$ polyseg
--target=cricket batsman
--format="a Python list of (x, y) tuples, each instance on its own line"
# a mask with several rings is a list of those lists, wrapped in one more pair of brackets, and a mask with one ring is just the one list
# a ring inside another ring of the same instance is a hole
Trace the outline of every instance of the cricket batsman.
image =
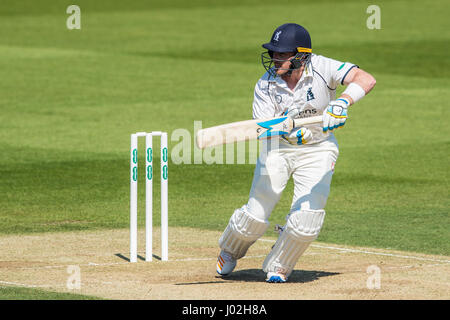
[[(234, 211), (219, 241), (220, 253), (216, 267), (217, 272), (223, 276), (229, 275), (234, 269), (238, 259), (244, 257), (250, 246), (265, 233), (269, 225), (269, 218), (291, 176), (294, 183), (294, 194), (289, 212), (286, 217), (286, 224), (279, 229), (279, 237), (264, 261), (262, 267), (267, 276), (266, 281), (273, 283), (286, 282), (301, 255), (318, 236), (324, 222), (326, 205), (335, 164), (339, 153), (338, 144), (334, 134), (335, 130), (344, 126), (351, 105), (359, 101), (372, 90), (376, 82), (373, 76), (351, 63), (339, 61), (312, 53), (311, 39), (307, 30), (298, 24), (288, 23), (280, 26), (274, 31), (270, 41), (261, 46), (267, 50), (261, 56), (266, 73), (257, 81), (254, 92), (253, 111), (253, 119), (265, 119), (286, 115), (292, 118), (300, 118), (323, 115), (323, 123), (296, 128), (287, 134), (270, 139), (279, 139), (275, 144), (269, 139), (261, 152), (256, 165), (248, 202)], [(336, 90), (339, 85), (347, 86), (342, 94), (336, 98)]]

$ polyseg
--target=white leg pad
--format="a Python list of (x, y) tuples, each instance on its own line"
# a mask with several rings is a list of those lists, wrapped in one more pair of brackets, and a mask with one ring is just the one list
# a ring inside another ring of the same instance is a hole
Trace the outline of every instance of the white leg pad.
[(231, 217), (227, 226), (219, 241), (219, 247), (231, 254), (234, 259), (242, 258), (246, 253), (249, 247), (259, 238), (263, 235), (269, 226), (269, 222), (260, 220), (253, 217), (246, 211), (245, 206), (236, 210)]
[(318, 236), (322, 227), (325, 215), (325, 210), (301, 210), (293, 213), (289, 216), (286, 225), (269, 254), (266, 258), (263, 264), (263, 270), (266, 272), (276, 272), (285, 274), (289, 276), (300, 257), (308, 247), (310, 243), (314, 241)]

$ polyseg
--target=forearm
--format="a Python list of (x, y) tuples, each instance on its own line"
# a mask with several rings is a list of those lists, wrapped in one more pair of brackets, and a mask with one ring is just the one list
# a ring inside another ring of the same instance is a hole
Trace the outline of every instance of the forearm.
[(323, 114), (323, 132), (332, 131), (342, 126), (345, 124), (347, 117), (347, 110), (350, 105), (355, 103), (361, 99), (372, 90), (376, 83), (375, 77), (360, 69), (354, 68), (349, 71), (343, 82), (347, 87), (338, 99), (331, 101)]
[(366, 95), (372, 90), (376, 83), (375, 79), (372, 75), (368, 73), (363, 70), (354, 68), (345, 79), (344, 84), (348, 86), (346, 90), (342, 94), (339, 98), (343, 98), (349, 101), (350, 105), (361, 99), (362, 97)]

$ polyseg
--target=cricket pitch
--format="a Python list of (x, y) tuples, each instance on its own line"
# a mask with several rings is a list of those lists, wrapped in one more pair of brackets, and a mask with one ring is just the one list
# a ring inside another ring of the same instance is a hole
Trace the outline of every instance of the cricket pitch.
[(450, 299), (450, 257), (367, 248), (361, 248), (314, 242), (300, 259), (288, 282), (284, 284), (269, 284), (264, 281), (265, 275), (261, 269), (263, 260), (276, 239), (264, 238), (254, 244), (249, 250), (246, 257), (238, 261), (236, 269), (229, 277), (220, 278), (214, 269), (219, 251), (217, 243), (221, 232), (171, 227), (169, 231), (169, 261), (163, 263), (160, 259), (159, 227), (154, 229), (154, 256), (152, 262), (144, 262), (144, 229), (139, 229), (138, 263), (129, 263), (129, 230), (86, 231), (7, 236), (0, 236), (0, 286), (18, 286), (62, 292), (68, 292), (110, 299), (219, 300), (282, 300), (335, 299), (340, 300), (363, 299)]

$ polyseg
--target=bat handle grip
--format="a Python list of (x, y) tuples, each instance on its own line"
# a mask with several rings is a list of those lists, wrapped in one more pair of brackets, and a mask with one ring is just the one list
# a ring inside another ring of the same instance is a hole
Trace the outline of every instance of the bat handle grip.
[(321, 123), (323, 120), (322, 116), (314, 116), (312, 117), (296, 119), (293, 119), (295, 128), (300, 127), (305, 125)]

